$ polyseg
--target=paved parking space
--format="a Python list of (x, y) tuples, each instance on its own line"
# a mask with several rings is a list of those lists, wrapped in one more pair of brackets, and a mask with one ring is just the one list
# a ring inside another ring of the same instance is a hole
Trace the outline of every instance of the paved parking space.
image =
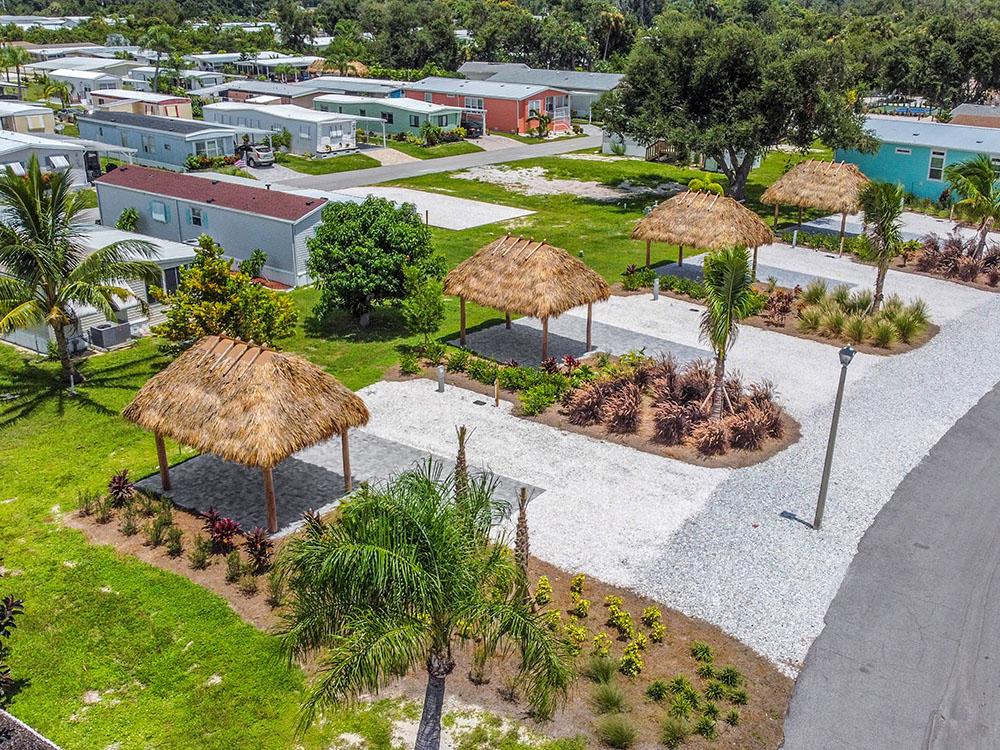
[(362, 198), (371, 195), (391, 200), (398, 203), (411, 203), (415, 205), (419, 214), (426, 217), (427, 223), (433, 226), (447, 229), (460, 230), (505, 221), (529, 215), (535, 212), (528, 210), (406, 188), (370, 186), (341, 188), (338, 192)]

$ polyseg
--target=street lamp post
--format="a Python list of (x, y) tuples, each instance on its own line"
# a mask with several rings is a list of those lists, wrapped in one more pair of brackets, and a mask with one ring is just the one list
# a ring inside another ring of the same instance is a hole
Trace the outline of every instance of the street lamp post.
[(839, 419), (846, 379), (847, 369), (856, 352), (852, 346), (848, 345), (840, 350), (839, 355), (841, 366), (841, 370), (826, 453), (819, 495), (813, 525), (814, 530), (819, 530), (824, 513), (833, 456)]

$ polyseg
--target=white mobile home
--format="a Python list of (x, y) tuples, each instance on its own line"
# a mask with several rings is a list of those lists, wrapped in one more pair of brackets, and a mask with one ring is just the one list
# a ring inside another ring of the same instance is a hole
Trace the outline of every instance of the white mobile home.
[(349, 115), (316, 111), (293, 105), (268, 105), (239, 102), (220, 102), (203, 106), (204, 121), (274, 132), (286, 130), (291, 134), (290, 152), (303, 154), (332, 154), (356, 149), (356, 136), (357, 120)]

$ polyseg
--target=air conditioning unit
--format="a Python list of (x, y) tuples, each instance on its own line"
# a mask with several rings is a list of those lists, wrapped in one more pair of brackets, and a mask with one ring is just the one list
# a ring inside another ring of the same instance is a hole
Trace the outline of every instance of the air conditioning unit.
[(92, 344), (103, 349), (110, 349), (128, 342), (131, 334), (131, 329), (129, 323), (116, 323), (106, 322), (90, 327), (90, 336)]

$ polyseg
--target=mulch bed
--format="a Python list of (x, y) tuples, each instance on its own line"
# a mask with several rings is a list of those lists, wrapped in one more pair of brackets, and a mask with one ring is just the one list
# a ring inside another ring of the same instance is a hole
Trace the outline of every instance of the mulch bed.
[[(588, 618), (577, 621), (588, 630), (588, 640), (576, 662), (579, 669), (588, 662), (593, 635), (606, 631), (614, 641), (615, 632), (604, 625), (607, 615), (603, 603), (606, 596), (619, 596), (641, 632), (646, 632), (639, 619), (646, 606), (659, 607), (668, 633), (663, 644), (650, 643), (642, 655), (646, 666), (637, 678), (615, 677), (630, 706), (627, 717), (640, 732), (636, 747), (656, 747), (669, 700), (658, 704), (645, 697), (645, 690), (653, 679), (669, 680), (678, 675), (687, 675), (697, 690), (703, 690), (707, 681), (695, 675), (698, 664), (689, 652), (694, 641), (709, 643), (715, 652), (714, 664), (719, 667), (732, 665), (744, 675), (749, 702), (744, 706), (734, 706), (724, 699), (716, 701), (721, 713), (716, 726), (718, 739), (711, 741), (692, 734), (683, 747), (779, 748), (783, 737), (783, 720), (794, 682), (775, 668), (769, 661), (709, 623), (685, 615), (632, 592), (588, 577), (583, 596), (592, 602)], [(127, 538), (118, 531), (118, 513), (108, 524), (98, 524), (93, 516), (81, 516), (75, 512), (64, 517), (66, 524), (82, 531), (92, 543), (107, 544), (152, 565), (183, 576), (221, 596), (243, 620), (264, 631), (273, 632), (279, 626), (281, 611), (273, 609), (266, 603), (266, 577), (260, 577), (260, 592), (247, 598), (233, 585), (225, 583), (225, 559), (216, 555), (206, 570), (193, 570), (186, 556), (193, 536), (201, 531), (201, 519), (178, 508), (174, 513), (175, 522), (185, 533), (185, 552), (177, 558), (169, 557), (164, 547), (147, 547), (143, 533)], [(599, 745), (592, 731), (597, 716), (590, 704), (595, 685), (582, 676), (575, 682), (567, 702), (550, 721), (536, 722), (528, 716), (525, 704), (512, 702), (501, 695), (505, 677), (513, 674), (516, 661), (510, 656), (492, 663), (488, 683), (478, 685), (469, 680), (471, 648), (455, 644), (456, 668), (448, 681), (447, 696), (461, 704), (483, 709), (525, 724), (540, 734), (553, 737), (586, 736), (588, 747)], [(572, 574), (533, 557), (528, 565), (533, 584), (541, 574), (548, 577), (553, 587), (553, 601), (540, 609), (560, 609), (562, 623), (574, 622), (566, 613), (571, 604), (569, 589)], [(382, 695), (406, 697), (418, 702), (423, 699), (426, 676), (421, 668), (392, 684)], [(741, 713), (740, 725), (733, 727), (721, 720), (734, 707)], [(611, 654), (620, 656), (624, 643), (615, 640)]]
[[(765, 461), (799, 440), (801, 432), (799, 423), (782, 410), (784, 434), (780, 440), (768, 439), (760, 451), (728, 450), (724, 455), (708, 456), (699, 453), (693, 446), (682, 444), (668, 445), (658, 441), (653, 433), (652, 409), (644, 408), (639, 429), (636, 433), (626, 434), (609, 432), (600, 424), (585, 426), (572, 424), (564, 412), (564, 407), (558, 402), (538, 415), (527, 415), (521, 412), (518, 394), (500, 389), (500, 399), (514, 405), (513, 414), (522, 419), (548, 425), (555, 428), (630, 447), (644, 452), (710, 468), (743, 468)], [(465, 373), (446, 372), (445, 383), (478, 393), (493, 399), (494, 388), (468, 377)], [(393, 366), (384, 376), (384, 380), (395, 381), (408, 380), (417, 377), (436, 380), (435, 368), (423, 367), (420, 373), (415, 375), (402, 375), (398, 366)], [(645, 401), (647, 407), (653, 399), (647, 395)]]

